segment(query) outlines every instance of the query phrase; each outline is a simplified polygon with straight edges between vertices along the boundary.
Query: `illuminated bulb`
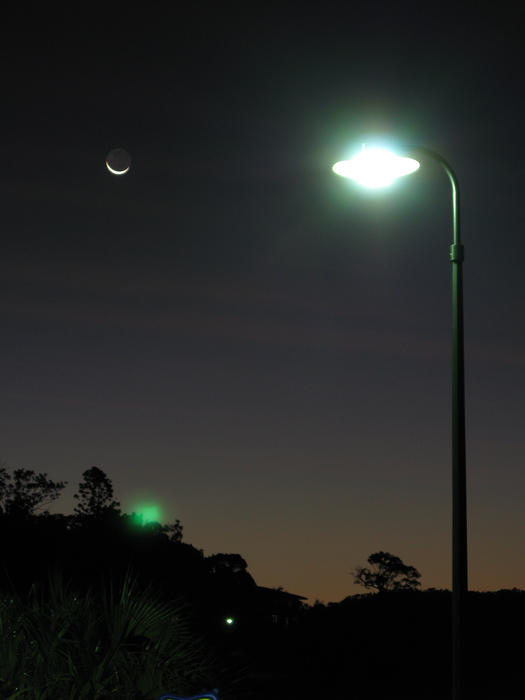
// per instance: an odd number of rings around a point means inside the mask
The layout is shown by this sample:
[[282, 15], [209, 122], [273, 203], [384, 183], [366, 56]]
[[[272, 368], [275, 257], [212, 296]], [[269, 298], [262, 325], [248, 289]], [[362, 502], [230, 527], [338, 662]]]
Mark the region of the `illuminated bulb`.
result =
[[368, 188], [380, 188], [390, 185], [399, 177], [415, 172], [420, 166], [419, 162], [411, 158], [399, 156], [385, 149], [377, 148], [366, 149], [363, 144], [362, 151], [350, 160], [337, 162], [332, 168], [333, 172], [343, 177], [349, 178]]

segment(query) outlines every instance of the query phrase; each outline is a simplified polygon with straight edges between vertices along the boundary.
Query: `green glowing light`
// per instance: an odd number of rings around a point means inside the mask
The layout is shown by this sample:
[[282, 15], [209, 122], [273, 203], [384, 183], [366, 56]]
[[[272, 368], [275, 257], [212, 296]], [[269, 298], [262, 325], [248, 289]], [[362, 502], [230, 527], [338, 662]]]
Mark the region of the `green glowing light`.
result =
[[228, 625], [232, 625], [234, 623], [234, 619], [232, 617], [229, 617], [225, 618], [225, 623]]
[[161, 517], [160, 513], [160, 509], [157, 505], [151, 504], [141, 504], [133, 509], [136, 514], [137, 518], [141, 524], [146, 524], [150, 522], [159, 522]]
[[366, 148], [364, 143], [361, 151], [351, 159], [335, 163], [332, 168], [333, 172], [343, 177], [349, 178], [368, 188], [378, 188], [385, 187], [391, 184], [398, 178], [415, 172], [420, 166], [418, 161], [411, 158], [399, 156], [383, 148]]

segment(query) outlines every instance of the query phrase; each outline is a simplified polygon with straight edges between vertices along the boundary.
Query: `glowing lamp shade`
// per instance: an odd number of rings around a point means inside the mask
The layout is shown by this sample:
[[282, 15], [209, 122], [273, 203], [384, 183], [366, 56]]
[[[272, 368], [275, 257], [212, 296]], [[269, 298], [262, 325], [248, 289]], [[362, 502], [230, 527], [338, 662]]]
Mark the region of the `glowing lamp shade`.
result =
[[349, 160], [337, 162], [332, 168], [333, 172], [343, 177], [349, 178], [368, 188], [378, 188], [385, 187], [393, 183], [397, 178], [407, 175], [416, 171], [420, 165], [418, 161], [411, 158], [398, 156], [390, 151], [378, 148], [366, 149], [364, 145], [362, 151]]

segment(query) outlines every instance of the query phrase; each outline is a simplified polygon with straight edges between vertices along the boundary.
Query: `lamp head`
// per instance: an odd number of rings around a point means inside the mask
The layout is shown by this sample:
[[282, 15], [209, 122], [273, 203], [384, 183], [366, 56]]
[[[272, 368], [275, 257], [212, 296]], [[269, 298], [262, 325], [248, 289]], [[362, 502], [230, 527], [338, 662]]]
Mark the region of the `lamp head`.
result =
[[332, 168], [333, 172], [343, 177], [349, 178], [354, 180], [363, 186], [375, 189], [385, 187], [391, 184], [399, 177], [415, 172], [420, 166], [418, 161], [411, 158], [399, 156], [383, 148], [368, 148], [363, 144], [361, 152], [349, 160], [337, 162]]

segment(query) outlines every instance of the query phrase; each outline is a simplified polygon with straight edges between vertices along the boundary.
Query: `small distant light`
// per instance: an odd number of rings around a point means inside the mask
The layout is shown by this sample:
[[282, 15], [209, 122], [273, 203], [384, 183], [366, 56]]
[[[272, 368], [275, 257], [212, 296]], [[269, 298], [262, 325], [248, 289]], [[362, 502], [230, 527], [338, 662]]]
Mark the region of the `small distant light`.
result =
[[228, 625], [232, 625], [234, 623], [234, 619], [232, 617], [229, 617], [225, 618], [225, 623]]

